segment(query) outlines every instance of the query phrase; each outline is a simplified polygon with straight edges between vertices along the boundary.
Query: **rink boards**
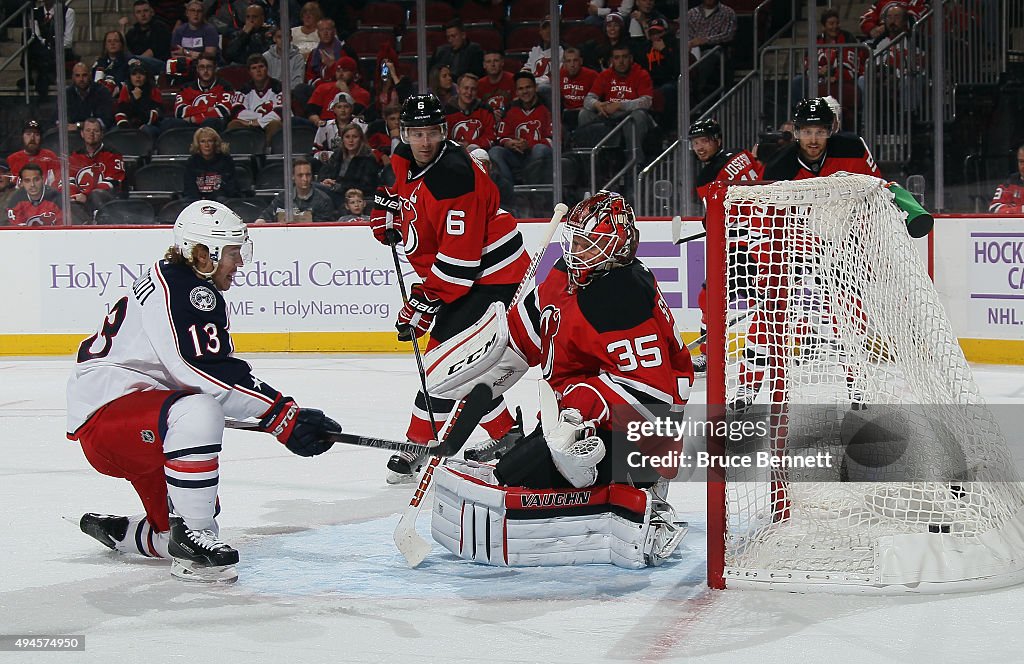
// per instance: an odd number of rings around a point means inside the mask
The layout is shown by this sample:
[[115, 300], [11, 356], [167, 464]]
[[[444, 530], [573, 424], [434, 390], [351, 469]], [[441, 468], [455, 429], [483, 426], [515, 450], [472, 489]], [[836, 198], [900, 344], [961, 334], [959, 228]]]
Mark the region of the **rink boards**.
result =
[[[408, 349], [395, 339], [393, 323], [401, 302], [392, 254], [373, 239], [368, 227], [361, 225], [312, 224], [286, 226], [253, 226], [254, 262], [240, 269], [227, 297], [237, 351], [392, 352]], [[0, 321], [0, 355], [46, 355], [71, 353], [98, 325], [104, 309], [126, 293], [134, 279], [160, 257], [172, 241], [169, 227], [74, 227], [47, 229], [0, 228], [0, 274], [7, 285], [6, 314]], [[917, 242], [921, 260], [931, 261], [935, 283], [968, 359], [981, 362], [1024, 363], [1024, 222], [1018, 218], [953, 216], [937, 218], [932, 240]], [[701, 239], [674, 246], [668, 219], [642, 220], [639, 256], [655, 275], [687, 341], [695, 337], [701, 324], [697, 298], [704, 276], [704, 244]], [[528, 253], [536, 252], [546, 219], [519, 222]], [[556, 241], [549, 248], [538, 274], [542, 277], [562, 253]], [[699, 219], [684, 224], [683, 237], [702, 231]], [[401, 265], [407, 281], [415, 276], [403, 257]]]

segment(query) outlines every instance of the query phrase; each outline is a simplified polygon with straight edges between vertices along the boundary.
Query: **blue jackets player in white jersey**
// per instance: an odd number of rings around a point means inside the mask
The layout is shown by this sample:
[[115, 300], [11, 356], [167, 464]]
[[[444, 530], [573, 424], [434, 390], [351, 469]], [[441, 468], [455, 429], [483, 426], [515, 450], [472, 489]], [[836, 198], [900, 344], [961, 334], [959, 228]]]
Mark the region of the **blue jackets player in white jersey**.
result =
[[226, 303], [221, 293], [229, 289], [237, 269], [251, 260], [252, 248], [244, 222], [224, 204], [200, 200], [183, 209], [174, 225], [174, 245], [134, 283], [130, 293], [114, 303], [97, 332], [82, 342], [67, 390], [67, 437], [80, 443], [89, 463], [100, 473], [130, 481], [141, 499], [146, 513], [130, 517], [88, 513], [81, 518], [80, 528], [110, 549], [172, 560], [172, 575], [186, 580], [234, 581], [238, 552], [218, 538], [218, 460], [226, 418], [260, 418], [260, 429], [272, 434], [292, 452], [302, 456], [317, 456], [332, 447], [330, 436], [341, 431], [338, 424], [318, 410], [299, 408], [294, 401], [254, 375], [249, 364], [233, 356]]

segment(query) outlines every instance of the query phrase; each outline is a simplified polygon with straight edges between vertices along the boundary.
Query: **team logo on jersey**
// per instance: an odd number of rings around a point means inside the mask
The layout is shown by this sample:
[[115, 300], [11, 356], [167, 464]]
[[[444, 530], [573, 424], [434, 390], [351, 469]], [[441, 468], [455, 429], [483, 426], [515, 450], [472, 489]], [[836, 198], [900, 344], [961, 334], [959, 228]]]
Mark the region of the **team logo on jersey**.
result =
[[102, 163], [93, 163], [78, 170], [74, 178], [78, 187], [83, 193], [90, 192], [102, 181], [106, 166]]
[[554, 340], [559, 330], [561, 313], [557, 306], [547, 305], [540, 314], [539, 327], [541, 342], [541, 362], [542, 374], [545, 379], [550, 378], [553, 369], [554, 355]]
[[141, 439], [143, 443], [148, 443], [150, 444], [156, 442], [156, 436], [152, 430], [142, 430], [140, 433]]
[[49, 225], [51, 226], [56, 224], [56, 213], [52, 212], [44, 212], [31, 217], [22, 225], [27, 226], [38, 226]]
[[216, 299], [214, 293], [207, 286], [196, 286], [190, 293], [190, 301], [196, 309], [206, 312], [212, 311], [216, 305]]
[[542, 140], [541, 127], [541, 122], [538, 120], [528, 120], [521, 123], [515, 128], [515, 134], [516, 138], [538, 141]]
[[[416, 229], [416, 223], [418, 219], [418, 214], [415, 205], [411, 199], [402, 198], [402, 219], [401, 226], [404, 238], [403, 246], [406, 256], [412, 255], [418, 249], [418, 233]], [[422, 185], [422, 181], [413, 192], [410, 198], [414, 198], [419, 189]]]
[[456, 141], [465, 142], [473, 140], [480, 136], [482, 129], [482, 125], [481, 121], [475, 118], [469, 118], [458, 122], [452, 127], [451, 134], [451, 138]]

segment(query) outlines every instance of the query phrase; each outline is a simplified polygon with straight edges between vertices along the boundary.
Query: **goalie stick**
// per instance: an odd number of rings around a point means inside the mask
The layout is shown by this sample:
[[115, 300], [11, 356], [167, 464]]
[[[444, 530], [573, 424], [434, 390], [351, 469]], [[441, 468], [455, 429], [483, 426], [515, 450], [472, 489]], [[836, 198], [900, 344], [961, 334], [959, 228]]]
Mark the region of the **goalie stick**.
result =
[[[328, 438], [332, 443], [336, 443], [395, 451], [419, 453], [423, 452], [423, 446], [418, 444], [347, 433], [331, 434]], [[232, 420], [226, 420], [225, 424], [227, 428], [252, 431], [259, 431], [259, 424], [255, 422]], [[439, 444], [428, 448], [440, 455], [447, 456]]]
[[682, 221], [680, 216], [676, 215], [671, 221], [671, 226], [672, 240], [673, 244], [678, 245], [694, 240], [702, 238], [706, 236], [706, 231], [702, 231], [690, 236], [685, 237], [681, 237], [682, 227]]
[[[425, 497], [432, 483], [434, 469], [440, 464], [441, 456], [433, 455], [421, 472], [416, 490], [400, 520], [393, 537], [396, 545], [410, 567], [417, 567], [430, 551], [430, 544], [415, 531], [415, 523]], [[534, 278], [544, 254], [560, 222], [569, 210], [565, 204], [559, 203], [554, 208], [554, 213], [545, 230], [542, 242], [535, 254], [507, 309], [512, 310], [525, 295], [528, 285]], [[444, 437], [446, 450], [452, 455], [458, 451], [485, 413], [481, 412], [471, 426], [467, 424], [468, 430], [455, 451], [451, 451], [454, 446], [447, 443], [448, 438], [453, 436], [455, 426], [466, 416], [457, 414], [460, 410], [465, 411], [467, 404], [474, 394], [482, 394], [486, 390], [487, 401], [483, 408], [490, 406], [491, 390], [488, 385], [478, 385], [459, 405], [446, 427], [451, 423], [452, 431]]]
[[458, 453], [480, 421], [490, 408], [493, 393], [487, 384], [479, 384], [473, 388], [469, 395], [458, 404], [442, 429], [441, 440], [437, 448], [440, 454], [434, 453], [421, 472], [416, 489], [394, 532], [394, 543], [410, 567], [418, 566], [429, 552], [431, 545], [416, 532], [415, 525], [420, 509], [432, 483], [434, 471], [444, 456], [451, 456]]

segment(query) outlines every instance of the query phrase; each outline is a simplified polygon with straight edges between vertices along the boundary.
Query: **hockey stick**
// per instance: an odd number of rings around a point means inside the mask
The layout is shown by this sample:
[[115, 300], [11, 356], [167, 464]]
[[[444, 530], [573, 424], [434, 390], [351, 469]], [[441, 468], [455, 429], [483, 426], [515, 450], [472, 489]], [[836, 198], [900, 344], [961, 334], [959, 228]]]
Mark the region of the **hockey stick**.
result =
[[[424, 447], [418, 444], [378, 438], [356, 434], [344, 433], [336, 433], [328, 436], [328, 440], [335, 443], [403, 452], [421, 453]], [[225, 426], [232, 429], [252, 431], [260, 431], [258, 423], [238, 420], [226, 420]], [[436, 453], [446, 456], [444, 449], [438, 444], [427, 449], [438, 451]]]
[[673, 244], [678, 245], [694, 240], [702, 238], [706, 236], [706, 231], [702, 231], [690, 236], [684, 237], [686, 238], [681, 237], [682, 227], [682, 221], [680, 216], [676, 215], [671, 221], [672, 227], [671, 226], [672, 240]]
[[[429, 552], [431, 546], [415, 531], [415, 523], [427, 492], [431, 486], [434, 470], [441, 461], [441, 457], [433, 455], [422, 471], [417, 484], [417, 488], [394, 533], [394, 539], [396, 546], [405, 558], [410, 567], [418, 566]], [[568, 207], [564, 204], [560, 203], [555, 206], [553, 215], [545, 231], [542, 243], [532, 259], [530, 264], [509, 305], [510, 310], [515, 307], [523, 296], [527, 286], [534, 278], [544, 254], [561, 220], [568, 211]], [[452, 436], [455, 426], [466, 417], [453, 415], [452, 433], [445, 436], [445, 446], [450, 455], [456, 453], [462, 446], [485, 412], [481, 412], [466, 432], [461, 442]], [[490, 405], [490, 386], [478, 385], [457, 408], [465, 411], [471, 397], [476, 393], [482, 393], [481, 388], [486, 389], [488, 400], [483, 409]], [[447, 441], [449, 437], [453, 437], [453, 444], [449, 445]], [[454, 442], [459, 444], [453, 452]]]
[[[422, 391], [430, 425], [435, 440], [440, 441], [428, 390], [426, 386], [426, 377], [422, 357], [418, 343], [418, 339], [413, 331], [410, 329], [411, 342], [413, 349]], [[398, 256], [397, 244], [392, 244], [391, 249], [396, 270], [397, 279], [400, 289], [404, 304], [408, 302], [408, 295]]]
[[[422, 505], [432, 484], [433, 474], [442, 459], [442, 455], [434, 454], [421, 472], [416, 489], [395, 530], [393, 537], [396, 547], [406, 560], [408, 566], [413, 568], [419, 565], [430, 551], [431, 545], [416, 532], [415, 524]], [[482, 383], [474, 387], [470, 394], [458, 404], [442, 429], [443, 435], [440, 445], [443, 456], [455, 455], [462, 447], [490, 407], [492, 392], [490, 386]]]
[[[726, 324], [727, 328], [736, 325], [755, 313], [758, 309], [758, 307], [752, 307], [742, 314], [735, 317]], [[691, 351], [707, 340], [707, 333], [704, 333], [687, 345], [687, 349]]]

